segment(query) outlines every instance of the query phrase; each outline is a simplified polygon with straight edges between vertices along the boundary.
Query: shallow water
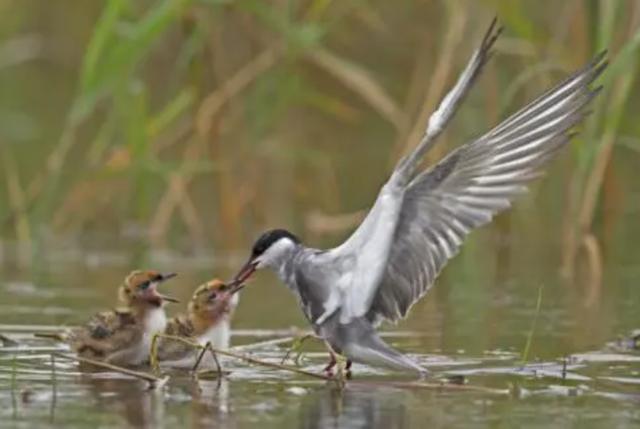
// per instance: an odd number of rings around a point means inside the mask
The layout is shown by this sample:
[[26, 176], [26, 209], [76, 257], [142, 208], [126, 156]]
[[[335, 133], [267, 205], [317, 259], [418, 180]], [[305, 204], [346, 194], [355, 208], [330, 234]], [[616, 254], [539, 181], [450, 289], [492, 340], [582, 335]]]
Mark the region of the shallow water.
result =
[[[624, 298], [635, 296], [633, 273], [624, 267], [615, 270], [616, 283], [602, 288], [595, 308], [580, 303], [580, 290], [562, 283], [551, 270], [523, 271], [500, 284], [465, 273], [464, 255], [448, 271], [428, 297], [415, 306], [410, 319], [397, 326], [387, 327], [387, 340], [431, 369], [433, 378], [424, 381], [356, 364], [353, 379], [343, 388], [331, 382], [225, 359], [222, 366], [230, 373], [221, 380], [194, 380], [186, 373], [172, 372], [165, 388], [148, 390], [148, 383], [113, 373], [81, 370], [76, 363], [57, 358], [53, 362], [50, 353], [67, 349], [47, 339], [33, 338], [33, 333], [79, 324], [94, 311], [113, 304], [115, 288], [128, 269], [126, 264], [92, 266], [82, 259], [53, 262], [36, 275], [5, 264], [0, 290], [4, 298], [0, 306], [0, 332], [10, 339], [0, 349], [0, 417], [3, 427], [30, 427], [52, 424], [67, 427], [177, 426], [202, 427], [370, 427], [389, 428], [473, 426], [545, 427], [551, 424], [580, 427], [640, 425], [640, 354], [629, 341], [617, 341], [618, 336], [630, 332], [639, 325], [633, 303]], [[271, 275], [260, 275], [245, 289], [235, 319], [233, 345], [250, 344], [292, 334], [291, 327], [306, 328], [292, 297]], [[236, 262], [233, 257], [212, 271], [194, 257], [189, 264], [181, 263], [180, 277], [165, 288], [186, 302], [193, 288], [213, 271], [227, 274]], [[320, 344], [306, 343], [300, 364], [303, 369], [319, 373], [327, 358]], [[542, 302], [531, 345], [528, 364], [522, 365], [521, 354], [535, 318], [539, 279], [545, 277]], [[279, 363], [287, 345], [252, 349], [253, 357]], [[160, 269], [170, 269], [171, 259], [152, 255], [147, 263]]]
[[[167, 387], [149, 391], [147, 383], [113, 373], [80, 371], [76, 365], [57, 358], [54, 363], [45, 349], [31, 346], [44, 346], [43, 342], [31, 340], [26, 332], [11, 335], [23, 344], [22, 350], [11, 349], [0, 352], [0, 398], [3, 426], [28, 427], [51, 423], [67, 427], [120, 427], [124, 425], [156, 427], [184, 424], [194, 427], [326, 427], [449, 427], [460, 424], [482, 427], [492, 424], [533, 427], [555, 425], [589, 427], [616, 426], [640, 422], [640, 354], [630, 352], [612, 353], [597, 360], [598, 353], [590, 353], [559, 361], [536, 362], [522, 367], [517, 354], [488, 352], [481, 355], [458, 354], [454, 356], [439, 354], [415, 355], [440, 381], [429, 380], [429, 385], [407, 377], [358, 366], [354, 378], [343, 389], [333, 383], [226, 360], [222, 362], [229, 375], [220, 380], [194, 380], [181, 372], [171, 372]], [[303, 358], [304, 368], [319, 372], [325, 358], [319, 353], [311, 353]], [[279, 361], [282, 350], [264, 349], [254, 353], [255, 357], [271, 361]], [[449, 384], [442, 376], [464, 375], [465, 385]], [[411, 348], [404, 339], [391, 337], [394, 344], [402, 349]], [[257, 340], [240, 332], [236, 340]], [[441, 388], [433, 388], [433, 382], [445, 383]]]

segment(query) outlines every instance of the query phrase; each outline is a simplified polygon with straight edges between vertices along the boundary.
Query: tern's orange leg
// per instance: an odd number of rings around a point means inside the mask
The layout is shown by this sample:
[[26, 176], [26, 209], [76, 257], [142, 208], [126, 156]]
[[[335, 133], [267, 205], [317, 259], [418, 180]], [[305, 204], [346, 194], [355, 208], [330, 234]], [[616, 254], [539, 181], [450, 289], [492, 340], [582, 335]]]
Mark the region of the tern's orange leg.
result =
[[327, 373], [327, 376], [332, 377], [333, 375], [333, 369], [335, 366], [337, 362], [335, 352], [334, 354], [333, 350], [329, 349], [330, 356], [330, 360], [326, 367], [322, 370]]

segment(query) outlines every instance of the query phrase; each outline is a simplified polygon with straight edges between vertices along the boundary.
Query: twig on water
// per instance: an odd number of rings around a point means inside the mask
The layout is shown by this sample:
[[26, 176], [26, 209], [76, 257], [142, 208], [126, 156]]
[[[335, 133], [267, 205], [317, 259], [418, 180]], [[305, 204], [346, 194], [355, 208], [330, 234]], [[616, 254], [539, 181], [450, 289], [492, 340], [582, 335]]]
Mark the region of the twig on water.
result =
[[52, 355], [65, 359], [85, 363], [102, 368], [110, 370], [114, 372], [134, 377], [145, 381], [149, 383], [150, 389], [157, 389], [163, 386], [167, 382], [169, 378], [168, 376], [163, 378], [157, 377], [151, 374], [146, 373], [125, 368], [105, 362], [83, 357], [69, 355], [61, 353], [52, 353]]
[[301, 354], [301, 348], [305, 341], [311, 338], [315, 338], [315, 334], [307, 334], [300, 337], [296, 337], [291, 346], [287, 351], [281, 362], [282, 365], [288, 359], [292, 352], [296, 351], [296, 356], [293, 360], [296, 365], [299, 365], [299, 361]]
[[297, 337], [288, 336], [286, 337], [278, 338], [246, 344], [232, 347], [230, 350], [235, 351], [246, 351], [284, 344], [289, 343], [295, 341]]
[[62, 332], [36, 332], [32, 335], [37, 338], [41, 338], [50, 339], [62, 342], [65, 342], [67, 337], [66, 333]]
[[336, 355], [336, 374], [335, 378], [336, 382], [341, 389], [343, 389], [346, 387], [347, 379], [351, 378], [350, 371], [346, 371], [347, 359], [340, 355]]
[[16, 394], [17, 388], [17, 356], [15, 353], [13, 356], [11, 370], [11, 380], [10, 387], [11, 385], [12, 408], [12, 415], [13, 419], [17, 419], [17, 398]]
[[[30, 334], [34, 332], [60, 332], [62, 327], [58, 326], [40, 325], [30, 324], [14, 325], [16, 324], [0, 324], [0, 331], [6, 332], [17, 333], [28, 333]], [[71, 326], [67, 327], [64, 328], [71, 329], [76, 328], [75, 326]]]
[[313, 378], [320, 379], [328, 381], [335, 381], [332, 377], [324, 376], [326, 375], [319, 374], [304, 370], [298, 368], [265, 361], [253, 358], [249, 356], [232, 353], [227, 351], [219, 350], [214, 350], [218, 353], [227, 356], [242, 360], [248, 363], [280, 370], [296, 373], [302, 375], [308, 376]]
[[216, 367], [218, 380], [223, 376], [222, 368], [215, 352], [210, 342], [207, 342], [205, 346], [203, 347], [201, 352], [198, 357], [192, 369], [192, 373], [197, 376], [198, 372], [197, 372], [203, 358], [206, 352], [209, 351], [214, 360]]
[[399, 381], [389, 381], [375, 382], [364, 380], [350, 380], [349, 385], [361, 386], [365, 387], [370, 386], [384, 386], [389, 387], [421, 389], [443, 391], [450, 391], [473, 392], [495, 395], [508, 395], [512, 392], [508, 389], [489, 388], [482, 386], [471, 385], [442, 382], [409, 381], [405, 382]]
[[187, 338], [159, 333], [156, 333], [152, 339], [150, 354], [150, 364], [154, 372], [159, 372], [160, 370], [159, 359], [158, 361], [157, 353], [158, 339], [163, 338], [183, 343], [196, 349], [202, 349], [203, 347], [198, 343]]
[[51, 404], [50, 409], [50, 422], [53, 423], [55, 419], [55, 413], [57, 402], [57, 381], [56, 362], [55, 357], [52, 353], [50, 356], [51, 374], [52, 396]]
[[[271, 368], [295, 373], [315, 378], [329, 381], [333, 381], [333, 378], [307, 371], [297, 368], [261, 360], [242, 354], [235, 353], [228, 350], [221, 350], [210, 346], [210, 350], [216, 354], [230, 357], [244, 361], [253, 364]], [[189, 344], [199, 348], [203, 347], [192, 342], [182, 337], [162, 334], [157, 334], [156, 336]], [[202, 374], [210, 371], [201, 371], [200, 374]]]
[[191, 368], [191, 373], [196, 380], [201, 373], [197, 371], [206, 352], [209, 351], [213, 358], [216, 365], [216, 377], [220, 380], [224, 374], [221, 366], [215, 351], [209, 342], [204, 346], [202, 346], [198, 343], [187, 338], [158, 333], [154, 335], [151, 346], [150, 355], [150, 364], [154, 372], [156, 373], [160, 372], [160, 365], [157, 354], [158, 339], [162, 338], [182, 343], [195, 349], [200, 350], [200, 352], [192, 369]]
[[55, 390], [57, 383], [56, 364], [55, 360], [55, 356], [53, 353], [50, 355], [51, 375], [51, 379], [52, 385], [54, 389]]
[[4, 346], [9, 347], [15, 347], [19, 345], [19, 341], [14, 340], [3, 334], [0, 334], [0, 343], [1, 341], [3, 348]]
[[[205, 354], [208, 350], [209, 349], [208, 347], [209, 343], [206, 344], [208, 345], [201, 349], [200, 353], [199, 353], [194, 365], [193, 366], [191, 370], [192, 373], [197, 374], [196, 370], [197, 371]], [[217, 358], [216, 361], [217, 363]]]

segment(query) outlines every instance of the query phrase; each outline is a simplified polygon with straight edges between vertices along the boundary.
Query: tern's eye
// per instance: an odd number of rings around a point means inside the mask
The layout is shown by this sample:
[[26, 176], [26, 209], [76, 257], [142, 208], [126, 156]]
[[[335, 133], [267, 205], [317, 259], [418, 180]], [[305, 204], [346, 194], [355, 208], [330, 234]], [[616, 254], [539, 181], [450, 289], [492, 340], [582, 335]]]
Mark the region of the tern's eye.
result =
[[226, 284], [222, 284], [224, 285], [219, 286], [219, 291], [223, 292], [224, 291], [227, 289], [227, 285]]

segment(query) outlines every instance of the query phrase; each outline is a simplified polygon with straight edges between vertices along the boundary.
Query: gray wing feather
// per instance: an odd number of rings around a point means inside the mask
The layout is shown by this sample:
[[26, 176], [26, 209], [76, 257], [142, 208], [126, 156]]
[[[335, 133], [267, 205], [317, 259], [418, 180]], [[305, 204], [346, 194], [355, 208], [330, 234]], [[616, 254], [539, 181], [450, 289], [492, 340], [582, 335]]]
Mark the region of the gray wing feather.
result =
[[477, 79], [486, 63], [492, 55], [492, 47], [502, 31], [502, 27], [496, 27], [498, 18], [494, 18], [479, 46], [474, 52], [453, 88], [448, 92], [437, 108], [430, 117], [425, 134], [415, 149], [406, 157], [400, 160], [393, 175], [409, 180], [418, 164], [454, 115], [460, 105]]
[[286, 283], [298, 298], [299, 304], [308, 320], [314, 325], [320, 316], [326, 311], [325, 307], [332, 292], [332, 285], [335, 279], [340, 274], [337, 270], [341, 267], [336, 267], [334, 263], [327, 263], [322, 260], [326, 258], [325, 253], [314, 249], [305, 248], [298, 253], [284, 268]]
[[372, 322], [384, 319], [395, 321], [405, 316], [411, 306], [426, 293], [447, 261], [456, 254], [466, 235], [472, 230], [489, 222], [495, 214], [509, 207], [514, 198], [526, 191], [526, 183], [541, 174], [541, 168], [571, 137], [570, 130], [586, 116], [586, 107], [600, 89], [592, 90], [588, 87], [606, 66], [603, 53], [595, 58], [593, 62], [538, 98], [483, 136], [458, 148], [433, 167], [415, 177], [407, 187], [387, 267], [367, 316]]
[[331, 252], [338, 259], [355, 256], [355, 262], [349, 270], [353, 275], [344, 278], [333, 286], [341, 289], [342, 296], [338, 298], [341, 307], [342, 321], [346, 322], [352, 318], [364, 316], [370, 308], [384, 272], [392, 242], [398, 222], [406, 188], [414, 174], [416, 166], [452, 118], [466, 95], [477, 79], [491, 54], [491, 50], [502, 29], [496, 27], [497, 22], [495, 18], [453, 88], [449, 91], [430, 118], [424, 137], [414, 150], [399, 162], [389, 180], [382, 188], [374, 204], [366, 218], [354, 233], [340, 246]]

